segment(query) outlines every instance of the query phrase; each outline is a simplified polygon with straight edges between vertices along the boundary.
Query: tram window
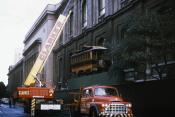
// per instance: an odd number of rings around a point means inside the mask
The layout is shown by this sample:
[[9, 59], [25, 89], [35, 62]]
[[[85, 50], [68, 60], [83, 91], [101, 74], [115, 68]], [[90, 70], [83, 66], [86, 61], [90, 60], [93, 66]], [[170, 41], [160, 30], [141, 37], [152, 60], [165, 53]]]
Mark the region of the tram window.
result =
[[88, 53], [86, 53], [85, 56], [85, 60], [88, 60]]
[[95, 59], [98, 59], [98, 55], [97, 57], [98, 52], [95, 52]]
[[86, 59], [86, 52], [83, 56], [83, 61], [87, 60]]
[[86, 53], [86, 60], [88, 60], [88, 53]]
[[81, 61], [83, 61], [83, 53], [81, 56]]
[[71, 57], [71, 65], [73, 63], [73, 59]]
[[81, 61], [80, 60], [80, 56], [77, 57], [77, 62]]
[[80, 55], [80, 57], [79, 61], [82, 62], [82, 55]]
[[83, 60], [83, 55], [81, 55], [81, 63]]
[[84, 54], [82, 54], [82, 61], [84, 61]]
[[71, 64], [74, 64], [75, 62], [74, 58], [71, 58]]
[[84, 59], [84, 54], [82, 54], [81, 59], [82, 62]]
[[84, 56], [84, 61], [86, 61], [86, 54], [88, 53], [85, 53]]
[[73, 58], [73, 63], [76, 63], [76, 58]]
[[88, 52], [87, 55], [87, 60], [89, 60], [90, 56]]
[[98, 59], [102, 59], [102, 57], [103, 53], [102, 52], [98, 52]]
[[93, 61], [94, 60], [98, 59], [97, 58], [95, 50], [92, 54]]
[[82, 57], [82, 61], [86, 60], [85, 59], [85, 54], [83, 54]]

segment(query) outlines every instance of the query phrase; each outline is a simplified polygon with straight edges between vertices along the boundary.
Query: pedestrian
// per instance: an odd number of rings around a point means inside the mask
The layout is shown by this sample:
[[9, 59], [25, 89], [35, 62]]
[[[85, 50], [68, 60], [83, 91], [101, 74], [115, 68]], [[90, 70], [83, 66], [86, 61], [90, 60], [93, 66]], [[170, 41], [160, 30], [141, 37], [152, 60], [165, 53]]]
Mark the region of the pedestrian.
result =
[[2, 99], [0, 99], [0, 106], [1, 108], [2, 100]]
[[17, 97], [17, 93], [18, 92], [14, 91], [12, 96], [12, 100], [13, 108], [17, 107], [16, 106]]
[[16, 106], [16, 98], [13, 97], [13, 102], [12, 100], [13, 104], [14, 109]]
[[9, 108], [13, 107], [12, 106], [12, 98], [10, 96], [9, 101]]

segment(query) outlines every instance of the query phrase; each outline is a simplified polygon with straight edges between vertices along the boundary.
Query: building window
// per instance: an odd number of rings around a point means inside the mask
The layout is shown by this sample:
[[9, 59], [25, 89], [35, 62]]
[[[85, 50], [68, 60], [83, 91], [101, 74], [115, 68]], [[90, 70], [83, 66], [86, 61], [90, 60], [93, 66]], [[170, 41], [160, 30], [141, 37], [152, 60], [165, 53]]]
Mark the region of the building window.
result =
[[63, 79], [63, 71], [62, 73], [63, 67], [63, 59], [61, 58], [59, 58], [58, 68], [58, 72], [59, 76], [58, 82], [62, 83]]
[[73, 35], [73, 13], [71, 13], [70, 18], [70, 37], [74, 36]]
[[82, 6], [82, 26], [85, 27], [87, 26], [87, 5], [86, 0], [84, 0]]
[[58, 41], [58, 45], [60, 46], [63, 45], [64, 41], [63, 43], [63, 32], [62, 32]]
[[99, 0], [99, 16], [103, 16], [105, 13], [105, 0]]
[[125, 39], [126, 37], [126, 30], [127, 29], [123, 28], [121, 30], [121, 40]]
[[97, 43], [98, 46], [105, 46], [105, 39], [104, 38], [100, 38]]

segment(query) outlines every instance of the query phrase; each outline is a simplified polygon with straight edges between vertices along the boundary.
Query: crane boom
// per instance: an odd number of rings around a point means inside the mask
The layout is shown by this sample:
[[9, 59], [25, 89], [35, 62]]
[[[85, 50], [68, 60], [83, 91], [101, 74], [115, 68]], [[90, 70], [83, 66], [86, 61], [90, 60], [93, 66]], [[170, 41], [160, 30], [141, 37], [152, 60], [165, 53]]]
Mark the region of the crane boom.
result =
[[52, 50], [61, 34], [62, 31], [65, 25], [65, 24], [70, 16], [71, 12], [71, 10], [67, 16], [62, 15], [61, 14], [58, 18], [56, 22], [47, 39], [42, 47], [40, 52], [31, 70], [24, 83], [25, 86], [29, 86], [34, 83], [36, 82], [37, 78], [37, 74], [41, 72], [49, 56], [52, 51]]

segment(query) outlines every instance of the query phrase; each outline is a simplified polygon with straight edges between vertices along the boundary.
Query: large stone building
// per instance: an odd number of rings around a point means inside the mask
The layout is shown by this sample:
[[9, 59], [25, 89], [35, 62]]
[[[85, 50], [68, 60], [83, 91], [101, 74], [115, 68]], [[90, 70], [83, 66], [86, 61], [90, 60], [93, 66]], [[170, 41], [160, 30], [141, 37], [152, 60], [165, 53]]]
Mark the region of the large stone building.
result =
[[[71, 9], [72, 13], [64, 29], [62, 34], [48, 60], [45, 66], [41, 75], [41, 80], [48, 85], [57, 86], [57, 89], [61, 89], [59, 88], [64, 87], [67, 83], [71, 88], [76, 89], [82, 86], [98, 84], [103, 84], [114, 85], [122, 82], [119, 80], [126, 81], [134, 81], [142, 79], [134, 79], [131, 73], [124, 75], [130, 77], [120, 78], [111, 77], [105, 72], [86, 76], [82, 77], [72, 78], [71, 73], [70, 57], [72, 53], [82, 49], [84, 45], [93, 46], [104, 46], [107, 41], [111, 40], [120, 41], [124, 36], [124, 26], [127, 17], [131, 17], [135, 11], [140, 11], [144, 9], [142, 8], [150, 9], [155, 11], [159, 11], [164, 8], [168, 9], [169, 1], [165, 1], [163, 0], [159, 1], [153, 0], [154, 1], [134, 0], [73, 0], [63, 0], [60, 4], [52, 5], [47, 5], [39, 17], [26, 35], [24, 42], [23, 58], [20, 63], [23, 72], [20, 78], [20, 86], [24, 82], [31, 68], [34, 63], [43, 43], [47, 37], [53, 26], [57, 18], [61, 13], [66, 15]], [[9, 72], [9, 85], [11, 84], [13, 73], [17, 67], [13, 67]], [[88, 79], [91, 78], [91, 80]]]
[[16, 91], [16, 87], [21, 86], [21, 85], [23, 82], [23, 59], [21, 59], [21, 60], [17, 62], [14, 66], [9, 66], [8, 81], [8, 88], [9, 94], [14, 94], [12, 93]]

